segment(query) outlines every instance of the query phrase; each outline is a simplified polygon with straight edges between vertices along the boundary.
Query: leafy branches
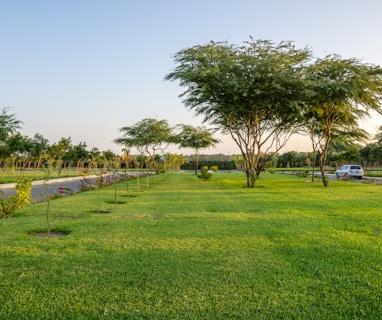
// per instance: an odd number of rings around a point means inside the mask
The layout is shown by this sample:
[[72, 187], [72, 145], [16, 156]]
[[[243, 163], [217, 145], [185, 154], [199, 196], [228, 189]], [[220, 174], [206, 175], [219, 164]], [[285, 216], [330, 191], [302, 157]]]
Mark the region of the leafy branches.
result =
[[136, 147], [139, 151], [139, 152], [148, 154], [150, 158], [157, 174], [160, 171], [156, 161], [155, 156], [158, 150], [165, 150], [172, 140], [172, 130], [166, 120], [158, 120], [150, 118], [146, 118], [132, 126], [127, 126], [120, 129], [120, 132], [123, 133], [123, 136], [114, 140], [118, 144], [120, 144], [126, 147]]
[[31, 200], [31, 192], [32, 186], [31, 181], [26, 179], [22, 179], [17, 182], [16, 187], [16, 194], [9, 197], [8, 198], [0, 197], [0, 218], [9, 217], [14, 215], [16, 210], [21, 208], [29, 204]]
[[366, 139], [366, 133], [358, 127], [358, 120], [370, 116], [370, 111], [373, 110], [382, 113], [381, 104], [382, 100], [382, 70], [378, 67], [366, 65], [361, 63], [356, 59], [342, 59], [338, 56], [328, 56], [323, 59], [319, 59], [307, 68], [307, 80], [311, 89], [312, 94], [309, 98], [305, 112], [305, 123], [309, 131], [313, 147], [317, 147], [320, 152], [320, 156], [319, 163], [324, 186], [328, 186], [328, 182], [324, 177], [324, 167], [326, 163], [327, 155], [329, 148], [333, 138], [339, 137], [362, 140]]
[[[301, 111], [307, 91], [303, 78], [302, 65], [309, 59], [311, 54], [308, 49], [296, 49], [291, 42], [282, 42], [276, 45], [269, 41], [251, 40], [240, 46], [231, 45], [225, 42], [218, 43], [212, 42], [183, 50], [175, 54], [175, 60], [177, 67], [164, 78], [168, 80], [179, 80], [181, 86], [187, 88], [181, 96], [186, 106], [197, 114], [204, 116], [204, 121], [215, 125], [224, 133], [229, 133], [240, 149], [243, 156], [245, 169], [247, 176], [247, 187], [254, 187], [261, 170], [260, 153], [266, 159], [278, 151], [296, 130], [301, 120]], [[263, 148], [269, 142], [273, 148], [271, 153], [271, 148]]]

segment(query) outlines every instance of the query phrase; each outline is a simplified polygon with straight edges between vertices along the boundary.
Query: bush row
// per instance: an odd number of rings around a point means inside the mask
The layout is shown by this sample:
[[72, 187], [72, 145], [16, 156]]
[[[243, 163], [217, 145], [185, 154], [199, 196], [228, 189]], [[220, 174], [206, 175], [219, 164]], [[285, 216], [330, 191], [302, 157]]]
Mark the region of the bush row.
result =
[[[235, 170], [236, 168], [234, 161], [230, 160], [223, 161], [215, 160], [213, 161], [199, 161], [198, 165], [198, 169], [200, 169], [205, 166], [210, 167], [214, 166], [218, 167], [219, 170]], [[185, 163], [179, 167], [183, 170], [195, 170], [196, 162], [192, 160]]]

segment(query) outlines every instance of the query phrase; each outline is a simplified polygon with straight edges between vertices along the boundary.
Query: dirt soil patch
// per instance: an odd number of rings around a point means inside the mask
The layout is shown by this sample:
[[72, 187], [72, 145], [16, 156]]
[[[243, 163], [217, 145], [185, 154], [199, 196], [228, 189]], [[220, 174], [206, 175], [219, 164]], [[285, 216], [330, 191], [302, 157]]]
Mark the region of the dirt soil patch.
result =
[[30, 234], [33, 236], [39, 238], [59, 238], [64, 237], [68, 235], [68, 233], [55, 231], [51, 231], [53, 232], [35, 232]]

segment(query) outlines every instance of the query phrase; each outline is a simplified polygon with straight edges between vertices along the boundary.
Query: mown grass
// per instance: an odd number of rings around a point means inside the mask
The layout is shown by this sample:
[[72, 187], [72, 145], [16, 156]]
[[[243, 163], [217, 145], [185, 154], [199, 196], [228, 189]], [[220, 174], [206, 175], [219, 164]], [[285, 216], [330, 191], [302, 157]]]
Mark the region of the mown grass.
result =
[[151, 177], [148, 190], [142, 178], [139, 193], [134, 181], [129, 181], [129, 194], [125, 182], [118, 185], [118, 204], [114, 204], [114, 186], [51, 201], [52, 227], [56, 230], [67, 232], [69, 236], [53, 239], [32, 237], [31, 233], [46, 229], [46, 203], [39, 203], [23, 209], [16, 217], [0, 220], [0, 318], [5, 319], [294, 319], [381, 319], [382, 309], [382, 186], [333, 181], [328, 189], [318, 183], [310, 183], [308, 178], [279, 175], [264, 175], [255, 189], [246, 189], [244, 175], [234, 173], [215, 174], [212, 181], [201, 181], [189, 172]]

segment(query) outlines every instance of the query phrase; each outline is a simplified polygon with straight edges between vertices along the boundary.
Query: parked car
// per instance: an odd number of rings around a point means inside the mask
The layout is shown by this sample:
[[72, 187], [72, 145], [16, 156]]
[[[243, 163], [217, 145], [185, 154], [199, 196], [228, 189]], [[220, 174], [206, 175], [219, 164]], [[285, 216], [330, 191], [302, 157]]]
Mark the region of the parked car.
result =
[[364, 171], [362, 167], [363, 166], [352, 164], [348, 164], [341, 166], [336, 172], [336, 177], [337, 179], [341, 177], [354, 177], [359, 179], [363, 179], [362, 178], [364, 174]]

